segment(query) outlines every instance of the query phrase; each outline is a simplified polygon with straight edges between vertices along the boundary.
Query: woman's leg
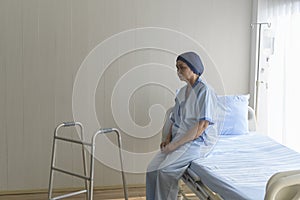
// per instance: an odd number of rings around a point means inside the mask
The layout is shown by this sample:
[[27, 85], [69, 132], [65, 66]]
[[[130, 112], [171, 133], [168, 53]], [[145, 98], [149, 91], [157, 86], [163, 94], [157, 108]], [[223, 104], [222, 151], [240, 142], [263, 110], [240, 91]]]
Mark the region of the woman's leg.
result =
[[147, 189], [146, 190], [147, 196], [147, 200], [173, 200], [177, 198], [178, 188], [178, 181], [181, 177], [184, 172], [189, 165], [191, 161], [199, 157], [199, 145], [191, 143], [187, 143], [189, 144], [184, 145], [173, 152], [169, 153], [170, 154], [158, 153], [157, 155], [151, 162], [149, 165], [146, 178]]
[[159, 151], [149, 164], [147, 169], [146, 178], [146, 199], [149, 200], [155, 200], [156, 185], [157, 175], [157, 170], [163, 161], [166, 157], [166, 154], [164, 154], [160, 152]]
[[190, 164], [184, 164], [186, 165], [182, 165], [179, 167], [172, 166], [161, 169], [157, 171], [156, 190], [155, 196], [155, 200], [176, 200], [177, 198], [179, 188], [178, 186], [178, 182], [180, 178], [188, 166]]

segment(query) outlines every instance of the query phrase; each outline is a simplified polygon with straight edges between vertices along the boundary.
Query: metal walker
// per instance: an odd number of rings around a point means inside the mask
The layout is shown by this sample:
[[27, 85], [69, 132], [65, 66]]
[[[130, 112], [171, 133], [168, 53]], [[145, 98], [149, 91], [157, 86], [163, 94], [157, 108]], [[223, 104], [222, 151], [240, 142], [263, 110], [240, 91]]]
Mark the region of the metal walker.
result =
[[[123, 166], [122, 150], [121, 137], [119, 130], [115, 128], [107, 128], [98, 130], [93, 136], [91, 143], [86, 142], [84, 141], [83, 128], [82, 124], [79, 122], [65, 122], [60, 124], [55, 128], [53, 140], [52, 156], [51, 161], [50, 175], [48, 193], [48, 200], [55, 200], [65, 198], [84, 193], [86, 193], [86, 199], [91, 200], [93, 199], [94, 175], [94, 160], [95, 146], [95, 142], [97, 135], [102, 134], [113, 132], [117, 134], [120, 160], [121, 169], [123, 185], [124, 194], [125, 200], [128, 200], [128, 197], [126, 181]], [[57, 140], [78, 144], [82, 146], [83, 171], [84, 175], [79, 174], [75, 173], [59, 168], [55, 166], [56, 148], [56, 144]], [[85, 180], [85, 188], [86, 189], [62, 195], [56, 197], [52, 197], [53, 185], [53, 172], [55, 171], [77, 177]], [[58, 136], [58, 129], [65, 127], [74, 127], [77, 126], [80, 128], [80, 139], [78, 140]], [[85, 145], [91, 148], [90, 162], [90, 166], [89, 175], [88, 175], [85, 149]]]

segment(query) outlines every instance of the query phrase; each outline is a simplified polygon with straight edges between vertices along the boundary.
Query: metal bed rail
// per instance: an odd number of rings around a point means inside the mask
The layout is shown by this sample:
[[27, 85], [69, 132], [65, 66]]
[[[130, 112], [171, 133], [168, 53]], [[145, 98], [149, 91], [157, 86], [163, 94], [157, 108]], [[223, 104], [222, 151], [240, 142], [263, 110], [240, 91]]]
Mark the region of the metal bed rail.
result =
[[[65, 122], [60, 124], [56, 127], [54, 132], [52, 152], [51, 162], [49, 183], [48, 194], [48, 200], [56, 200], [65, 198], [81, 194], [86, 193], [86, 199], [93, 200], [94, 175], [94, 169], [95, 149], [96, 137], [100, 134], [105, 134], [113, 132], [117, 135], [118, 140], [119, 154], [121, 168], [123, 187], [125, 200], [128, 200], [128, 195], [125, 175], [123, 165], [122, 149], [121, 136], [119, 130], [115, 128], [107, 128], [98, 130], [93, 136], [91, 142], [84, 141], [84, 136], [82, 123], [78, 122]], [[55, 166], [57, 146], [56, 143], [58, 140], [66, 142], [73, 143], [81, 145], [82, 149], [83, 169], [83, 175], [62, 169]], [[54, 197], [52, 197], [53, 189], [53, 177], [55, 171], [79, 178], [85, 180], [85, 189], [83, 190], [73, 192]], [[66, 127], [74, 127], [78, 126], [80, 130], [80, 139], [76, 140], [64, 137], [58, 136], [59, 129]], [[90, 163], [90, 169], [88, 175], [87, 168], [85, 146], [89, 147], [91, 148]]]
[[[202, 182], [199, 176], [198, 176], [191, 171], [192, 170], [187, 169], [181, 178], [181, 179], [196, 195], [199, 199], [204, 200], [223, 200], [223, 198], [218, 194], [214, 192], [208, 187], [204, 184]], [[185, 200], [189, 200], [184, 194], [183, 197]]]

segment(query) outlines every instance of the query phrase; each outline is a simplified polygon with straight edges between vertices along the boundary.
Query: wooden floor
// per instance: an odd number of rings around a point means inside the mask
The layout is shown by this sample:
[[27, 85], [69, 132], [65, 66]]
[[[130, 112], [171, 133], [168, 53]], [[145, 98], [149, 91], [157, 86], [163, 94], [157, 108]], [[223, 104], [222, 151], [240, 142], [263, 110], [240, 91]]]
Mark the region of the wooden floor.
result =
[[[124, 199], [123, 190], [124, 189], [107, 189], [103, 190], [95, 190], [93, 199], [96, 200], [120, 200]], [[22, 194], [4, 195], [0, 195], [0, 200], [47, 200], [48, 196], [47, 197], [47, 193], [35, 193], [33, 194]], [[129, 200], [146, 200], [145, 195], [145, 188], [143, 187], [138, 187], [134, 188], [129, 188], [128, 190]], [[183, 186], [183, 189], [187, 197], [191, 200], [198, 200], [198, 198], [185, 186]], [[73, 196], [74, 197], [64, 198], [67, 200], [85, 200], [85, 196], [86, 195], [82, 194], [81, 195]], [[61, 193], [57, 193], [53, 195], [55, 196], [63, 194]]]

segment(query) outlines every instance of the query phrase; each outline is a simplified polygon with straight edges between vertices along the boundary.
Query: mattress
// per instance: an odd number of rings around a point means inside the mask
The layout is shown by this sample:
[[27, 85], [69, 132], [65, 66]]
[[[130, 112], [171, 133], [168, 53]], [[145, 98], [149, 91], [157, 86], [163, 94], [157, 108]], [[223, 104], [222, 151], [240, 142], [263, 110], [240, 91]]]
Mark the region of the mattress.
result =
[[264, 200], [265, 188], [268, 180], [275, 172], [300, 169], [300, 154], [278, 143], [266, 136], [256, 133], [251, 133], [243, 135], [222, 135], [211, 153], [205, 158], [196, 160], [191, 163], [190, 169], [199, 176], [204, 184], [219, 194], [226, 200], [241, 200], [245, 199], [250, 200]]

